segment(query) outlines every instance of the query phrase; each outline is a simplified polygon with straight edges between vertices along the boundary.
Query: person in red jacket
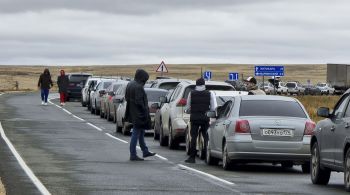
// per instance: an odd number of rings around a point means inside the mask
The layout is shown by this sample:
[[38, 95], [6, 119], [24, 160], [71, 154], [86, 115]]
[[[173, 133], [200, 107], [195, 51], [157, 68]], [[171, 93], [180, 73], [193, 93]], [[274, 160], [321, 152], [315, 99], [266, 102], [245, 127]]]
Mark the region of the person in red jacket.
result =
[[64, 106], [65, 104], [66, 97], [68, 85], [69, 85], [69, 79], [67, 75], [65, 75], [65, 71], [63, 70], [60, 71], [60, 76], [58, 76], [57, 80], [57, 84], [59, 89], [60, 97], [60, 102], [61, 106]]

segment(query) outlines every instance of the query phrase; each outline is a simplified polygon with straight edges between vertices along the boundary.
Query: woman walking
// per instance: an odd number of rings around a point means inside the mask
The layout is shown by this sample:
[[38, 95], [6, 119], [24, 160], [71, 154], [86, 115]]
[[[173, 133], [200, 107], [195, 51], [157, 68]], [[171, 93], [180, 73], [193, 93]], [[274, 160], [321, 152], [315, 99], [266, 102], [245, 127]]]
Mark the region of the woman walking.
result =
[[41, 90], [41, 93], [42, 105], [47, 105], [47, 102], [50, 88], [54, 85], [53, 84], [49, 70], [49, 69], [46, 68], [44, 71], [45, 72], [41, 74], [38, 82], [38, 86]]
[[69, 83], [69, 79], [67, 75], [65, 75], [65, 71], [63, 70], [60, 71], [60, 76], [58, 76], [57, 80], [57, 84], [59, 89], [60, 97], [60, 102], [61, 106], [64, 106], [65, 105], [67, 90]]

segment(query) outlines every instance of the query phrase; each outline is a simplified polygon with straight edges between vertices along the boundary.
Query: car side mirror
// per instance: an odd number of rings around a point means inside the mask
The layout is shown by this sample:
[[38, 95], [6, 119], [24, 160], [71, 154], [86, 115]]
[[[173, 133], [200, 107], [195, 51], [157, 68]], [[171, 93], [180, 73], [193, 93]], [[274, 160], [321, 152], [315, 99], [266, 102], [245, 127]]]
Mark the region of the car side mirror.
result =
[[152, 109], [159, 109], [160, 108], [160, 104], [158, 103], [153, 103], [151, 106]]
[[160, 103], [165, 104], [163, 103], [167, 103], [167, 98], [165, 96], [161, 96], [160, 99]]
[[206, 114], [207, 117], [210, 118], [217, 118], [216, 112], [214, 111], [208, 111]]
[[318, 107], [317, 114], [317, 115], [321, 117], [327, 118], [331, 115], [330, 114], [329, 108], [324, 107], [320, 107], [319, 109]]

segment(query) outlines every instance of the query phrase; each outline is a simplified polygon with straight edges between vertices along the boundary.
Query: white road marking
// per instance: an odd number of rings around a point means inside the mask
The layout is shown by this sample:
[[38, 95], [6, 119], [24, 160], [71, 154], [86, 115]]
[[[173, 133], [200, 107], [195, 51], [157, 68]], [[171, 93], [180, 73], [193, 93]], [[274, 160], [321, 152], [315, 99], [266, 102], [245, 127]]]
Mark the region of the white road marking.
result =
[[2, 93], [0, 93], [0, 96], [4, 94]]
[[0, 130], [1, 136], [6, 143], [13, 154], [22, 168], [34, 184], [43, 195], [51, 195], [51, 194], [41, 182], [34, 174], [31, 169], [30, 169], [22, 158], [17, 151], [10, 141], [6, 136], [1, 124], [0, 122]]
[[162, 160], [167, 161], [168, 161], [168, 159], [160, 155], [156, 154], [155, 156]]
[[99, 131], [104, 131], [102, 129], [88, 122], [86, 124], [98, 130]]
[[225, 184], [230, 185], [236, 185], [233, 183], [228, 181], [215, 176], [201, 171], [195, 169], [181, 164], [178, 164], [179, 167], [186, 170], [197, 173], [198, 174], [205, 176], [214, 180], [219, 181]]
[[79, 120], [84, 121], [85, 121], [85, 120], [75, 115], [72, 115], [73, 117]]
[[124, 140], [118, 138], [108, 133], [105, 133], [106, 135], [114, 139], [124, 143], [128, 144], [128, 142]]
[[72, 115], [72, 113], [67, 110], [63, 108], [62, 109], [63, 111], [70, 115]]

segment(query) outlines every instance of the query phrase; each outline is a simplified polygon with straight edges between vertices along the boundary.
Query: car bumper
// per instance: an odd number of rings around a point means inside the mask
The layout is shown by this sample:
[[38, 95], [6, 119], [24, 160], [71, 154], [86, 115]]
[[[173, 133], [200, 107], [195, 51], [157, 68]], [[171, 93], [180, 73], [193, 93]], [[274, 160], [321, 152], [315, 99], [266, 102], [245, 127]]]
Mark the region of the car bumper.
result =
[[287, 160], [298, 161], [309, 161], [311, 156], [310, 153], [310, 137], [304, 137], [302, 141], [295, 142], [275, 141], [268, 141], [252, 140], [251, 135], [236, 135], [226, 140], [229, 154], [229, 158], [233, 160], [252, 160], [275, 161]]
[[178, 118], [174, 119], [174, 120], [172, 124], [173, 124], [173, 136], [180, 139], [183, 138], [185, 138], [186, 134], [186, 133], [185, 129], [186, 131], [187, 123], [188, 119], [186, 118]]
[[82, 97], [81, 90], [77, 91], [79, 90], [69, 90], [68, 88], [67, 93], [69, 98], [81, 98]]

